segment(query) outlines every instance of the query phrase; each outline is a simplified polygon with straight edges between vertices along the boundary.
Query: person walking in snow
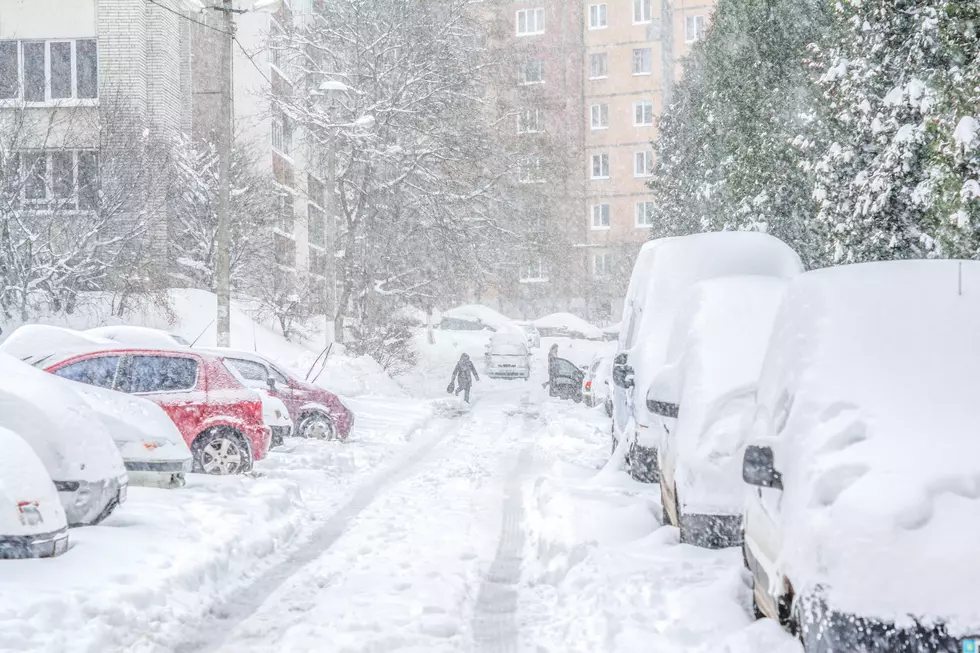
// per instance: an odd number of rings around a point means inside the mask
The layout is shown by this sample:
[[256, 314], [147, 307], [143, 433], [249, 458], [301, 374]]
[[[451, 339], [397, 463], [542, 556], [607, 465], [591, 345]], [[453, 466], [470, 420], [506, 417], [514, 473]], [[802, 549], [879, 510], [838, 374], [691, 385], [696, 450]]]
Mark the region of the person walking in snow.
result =
[[464, 399], [468, 404], [470, 401], [470, 393], [473, 377], [478, 381], [480, 380], [474, 365], [467, 354], [463, 353], [455, 367], [447, 392], [454, 393], [458, 396], [462, 390], [464, 393]]

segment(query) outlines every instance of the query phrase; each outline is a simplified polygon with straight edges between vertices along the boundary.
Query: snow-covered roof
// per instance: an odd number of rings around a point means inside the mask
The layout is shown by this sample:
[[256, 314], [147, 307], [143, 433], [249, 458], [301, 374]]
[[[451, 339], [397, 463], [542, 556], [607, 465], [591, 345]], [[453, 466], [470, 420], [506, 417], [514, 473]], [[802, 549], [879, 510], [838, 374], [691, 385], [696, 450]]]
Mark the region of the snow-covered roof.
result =
[[602, 336], [602, 331], [597, 327], [577, 316], [569, 313], [560, 312], [545, 316], [534, 321], [534, 326], [541, 329], [561, 330], [570, 333], [580, 334], [584, 337], [590, 339], [600, 339]]
[[505, 325], [512, 325], [512, 320], [493, 309], [484, 305], [474, 304], [457, 306], [441, 313], [442, 319], [452, 319], [469, 322], [478, 323], [495, 329]]
[[114, 341], [120, 344], [135, 347], [158, 348], [168, 349], [188, 346], [188, 342], [180, 336], [158, 329], [136, 326], [118, 325], [89, 329], [81, 333], [87, 336]]
[[750, 402], [758, 380], [773, 323], [787, 284], [787, 280], [760, 276], [733, 276], [699, 282], [692, 287], [689, 295], [679, 308], [668, 347], [667, 368], [676, 376], [680, 413], [675, 429], [670, 436], [672, 453], [677, 456], [676, 477], [679, 494], [686, 503], [695, 503], [700, 514], [740, 514], [744, 489], [741, 476], [742, 464], [741, 454], [746, 434], [740, 430], [740, 409], [745, 409]]
[[[0, 536], [23, 536], [50, 533], [67, 527], [66, 516], [49, 474], [35, 452], [20, 436], [8, 429], [0, 427], [0, 450], [3, 454], [0, 458]], [[21, 519], [24, 510], [36, 511], [32, 519]]]
[[903, 261], [846, 266], [806, 273], [791, 283], [778, 317], [760, 381], [759, 400], [772, 419], [768, 427], [754, 429], [773, 433], [776, 468], [783, 473], [785, 488], [781, 503], [786, 531], [783, 550], [786, 565], [801, 582], [825, 582], [832, 607], [895, 619], [936, 615], [949, 620], [954, 633], [980, 628], [980, 604], [973, 595], [980, 584], [980, 565], [976, 564], [976, 544], [980, 539], [980, 440], [977, 431], [980, 415], [980, 262]]
[[51, 477], [57, 481], [99, 481], [124, 475], [125, 469], [119, 453], [109, 433], [99, 418], [78, 394], [74, 383], [36, 369], [0, 352], [0, 425], [15, 432], [28, 442], [42, 461]]
[[117, 342], [95, 335], [60, 327], [36, 324], [22, 325], [11, 333], [0, 345], [0, 351], [21, 360], [43, 354], [60, 351], [86, 351], [107, 347], [112, 348], [121, 346]]

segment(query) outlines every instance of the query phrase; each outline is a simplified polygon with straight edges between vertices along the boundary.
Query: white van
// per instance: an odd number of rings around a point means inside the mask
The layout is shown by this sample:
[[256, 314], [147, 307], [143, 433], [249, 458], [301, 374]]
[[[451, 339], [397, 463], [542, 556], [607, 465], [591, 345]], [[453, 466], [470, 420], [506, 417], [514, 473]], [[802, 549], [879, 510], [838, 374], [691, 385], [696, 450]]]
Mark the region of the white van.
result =
[[796, 276], [804, 270], [800, 258], [790, 247], [777, 238], [759, 232], [713, 232], [650, 242], [643, 248], [630, 283], [618, 351], [614, 360], [613, 379], [618, 388], [614, 398], [614, 438], [625, 438], [629, 447], [629, 465], [631, 473], [636, 479], [647, 482], [659, 482], [657, 452], [663, 428], [656, 415], [647, 410], [646, 399], [650, 383], [664, 365], [670, 333], [679, 304], [688, 296], [691, 286], [699, 281], [733, 275], [758, 275], [786, 279]]
[[486, 375], [490, 378], [517, 378], [528, 379], [530, 375], [531, 361], [531, 355], [522, 332], [508, 329], [496, 332], [491, 337], [486, 349], [485, 360]]

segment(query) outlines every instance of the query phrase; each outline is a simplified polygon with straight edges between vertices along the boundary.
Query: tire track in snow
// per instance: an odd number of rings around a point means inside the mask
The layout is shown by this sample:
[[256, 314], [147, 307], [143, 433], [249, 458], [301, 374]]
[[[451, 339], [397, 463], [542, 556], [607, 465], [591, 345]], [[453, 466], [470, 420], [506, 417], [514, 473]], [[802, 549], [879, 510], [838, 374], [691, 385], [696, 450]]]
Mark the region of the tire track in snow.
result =
[[452, 421], [438, 420], [443, 423], [437, 433], [422, 443], [396, 463], [384, 469], [356, 491], [349, 502], [313, 532], [308, 542], [293, 553], [283, 562], [265, 571], [250, 584], [235, 591], [229, 600], [215, 606], [196, 630], [204, 635], [175, 646], [174, 653], [210, 653], [221, 650], [226, 639], [234, 632], [237, 625], [242, 623], [259, 610], [268, 598], [286, 582], [330, 549], [345, 532], [352, 520], [368, 507], [382, 490], [404, 478], [436, 448], [452, 430]]
[[[523, 550], [525, 541], [522, 490], [523, 482], [532, 468], [534, 457], [534, 444], [529, 444], [521, 452], [507, 484], [504, 502], [500, 538], [496, 555], [478, 592], [472, 624], [472, 630], [477, 652], [482, 653], [511, 653], [518, 650], [518, 633], [516, 615], [518, 597], [517, 587], [520, 580]], [[528, 413], [526, 399], [522, 406], [524, 416], [523, 431], [526, 438], [534, 427], [535, 416]]]

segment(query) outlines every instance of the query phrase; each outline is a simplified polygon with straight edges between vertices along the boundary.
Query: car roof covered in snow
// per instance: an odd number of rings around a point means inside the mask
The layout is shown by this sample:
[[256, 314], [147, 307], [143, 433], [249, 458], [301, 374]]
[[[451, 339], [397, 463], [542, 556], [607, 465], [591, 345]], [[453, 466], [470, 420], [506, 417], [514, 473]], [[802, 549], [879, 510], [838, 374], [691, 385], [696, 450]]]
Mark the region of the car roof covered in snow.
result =
[[84, 335], [93, 336], [97, 338], [112, 340], [125, 345], [139, 347], [162, 348], [184, 347], [189, 346], [188, 342], [180, 336], [163, 330], [139, 326], [121, 325], [94, 328], [83, 331]]
[[498, 328], [505, 325], [509, 325], [513, 324], [512, 320], [490, 307], [478, 304], [467, 304], [458, 306], [449, 310], [443, 311], [441, 315], [442, 319], [452, 319], [477, 323], [478, 322], [489, 327]]
[[114, 341], [90, 334], [60, 327], [36, 324], [30, 324], [17, 327], [0, 345], [0, 351], [21, 360], [33, 358], [42, 353], [48, 353], [56, 351], [84, 351], [100, 348], [113, 348], [121, 346]]
[[[24, 536], [50, 533], [67, 527], [66, 516], [54, 485], [44, 465], [30, 446], [17, 433], [0, 426], [0, 450], [3, 454], [0, 458], [0, 536]], [[41, 520], [35, 524], [20, 518], [21, 511], [25, 504], [36, 511]]]
[[28, 442], [42, 461], [54, 481], [98, 481], [121, 476], [125, 471], [121, 457], [104, 425], [84, 400], [78, 394], [72, 382], [39, 370], [0, 352], [0, 425], [14, 431]]
[[980, 627], [980, 604], [973, 595], [980, 584], [980, 565], [976, 565], [976, 544], [980, 539], [980, 402], [980, 262], [934, 261], [898, 261], [846, 266], [806, 273], [790, 284], [776, 322], [761, 377], [758, 400], [762, 409], [753, 429], [754, 436], [773, 434], [777, 468], [783, 473], [782, 519], [785, 525], [784, 556], [800, 581], [825, 584], [832, 607], [892, 619], [939, 616], [960, 632]]
[[534, 325], [540, 329], [563, 329], [569, 332], [581, 334], [587, 338], [594, 339], [598, 339], [602, 337], [602, 331], [597, 327], [591, 324], [585, 320], [573, 314], [561, 312], [551, 314], [534, 321]]
[[[758, 380], [774, 320], [788, 282], [784, 279], [761, 276], [731, 276], [696, 283], [679, 309], [670, 340], [668, 363], [663, 372], [675, 377], [676, 395], [680, 408], [677, 424], [669, 437], [676, 453], [679, 493], [688, 501], [697, 501], [702, 514], [739, 514], [742, 487], [740, 454], [746, 435], [740, 428], [742, 412], [751, 403]], [[700, 478], [701, 482], [682, 488], [691, 477]]]

